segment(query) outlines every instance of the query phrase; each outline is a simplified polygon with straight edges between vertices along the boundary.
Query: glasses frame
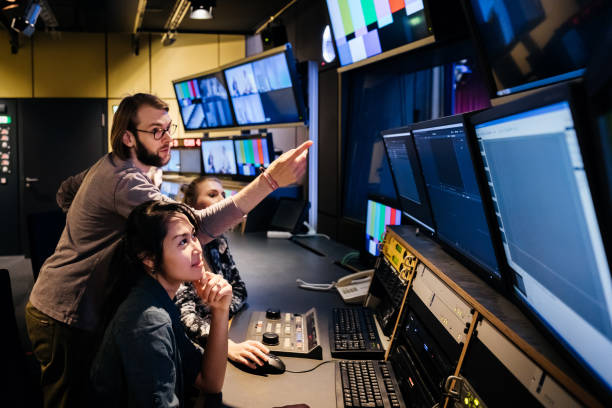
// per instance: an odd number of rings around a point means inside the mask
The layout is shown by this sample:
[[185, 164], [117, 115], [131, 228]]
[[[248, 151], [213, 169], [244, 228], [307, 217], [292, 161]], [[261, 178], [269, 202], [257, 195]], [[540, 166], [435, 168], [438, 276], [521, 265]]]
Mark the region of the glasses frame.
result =
[[[154, 140], [161, 140], [166, 133], [170, 136], [174, 135], [177, 129], [178, 125], [176, 124], [172, 124], [166, 129], [157, 129], [157, 131], [142, 130], [142, 129], [133, 128], [133, 131], [148, 133], [153, 135]], [[158, 136], [157, 133], [161, 131], [161, 132]]]

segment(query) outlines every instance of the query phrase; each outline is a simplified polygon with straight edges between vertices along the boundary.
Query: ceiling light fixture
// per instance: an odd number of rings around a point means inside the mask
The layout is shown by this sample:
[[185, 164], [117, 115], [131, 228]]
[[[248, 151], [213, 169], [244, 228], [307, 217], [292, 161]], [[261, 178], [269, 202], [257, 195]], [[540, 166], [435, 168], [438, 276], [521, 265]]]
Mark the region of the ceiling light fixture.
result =
[[2, 10], [7, 10], [19, 7], [19, 4], [16, 3], [15, 0], [3, 0], [5, 1], [0, 1], [0, 6]]
[[217, 5], [215, 0], [192, 0], [191, 3], [192, 4], [190, 18], [193, 19], [213, 19], [212, 9]]
[[27, 7], [24, 17], [13, 18], [11, 24], [11, 28], [16, 31], [21, 33], [26, 36], [30, 36], [34, 33], [35, 29], [35, 25], [39, 15], [41, 11], [41, 6], [38, 2], [33, 2]]

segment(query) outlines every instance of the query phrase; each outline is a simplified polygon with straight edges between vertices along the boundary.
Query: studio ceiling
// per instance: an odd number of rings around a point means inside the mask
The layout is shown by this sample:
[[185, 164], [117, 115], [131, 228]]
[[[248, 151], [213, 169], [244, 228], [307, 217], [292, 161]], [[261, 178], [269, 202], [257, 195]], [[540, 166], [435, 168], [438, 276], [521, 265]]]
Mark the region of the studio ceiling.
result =
[[[56, 31], [98, 32], [115, 32], [132, 33], [139, 2], [138, 0], [46, 0], [55, 16], [58, 24]], [[191, 20], [188, 13], [178, 28], [178, 32], [253, 34], [257, 28], [291, 1], [289, 0], [217, 0], [217, 6], [213, 9], [214, 20]], [[175, 4], [175, 0], [146, 0], [146, 7], [140, 30], [142, 32], [165, 32], [164, 26]], [[5, 25], [15, 17], [23, 16], [26, 7], [31, 0], [15, 0], [21, 6], [1, 12], [5, 15], [0, 20]], [[40, 18], [36, 26], [36, 30], [46, 30]]]

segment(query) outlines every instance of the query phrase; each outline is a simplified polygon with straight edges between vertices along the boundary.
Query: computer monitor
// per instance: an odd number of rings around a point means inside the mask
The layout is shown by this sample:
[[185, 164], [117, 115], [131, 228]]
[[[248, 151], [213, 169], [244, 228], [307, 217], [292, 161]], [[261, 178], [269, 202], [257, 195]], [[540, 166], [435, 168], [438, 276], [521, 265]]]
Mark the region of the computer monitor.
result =
[[435, 228], [422, 174], [410, 127], [404, 127], [381, 132], [382, 137], [389, 162], [393, 179], [399, 199], [400, 207], [404, 214], [431, 234], [435, 233]]
[[236, 154], [237, 168], [237, 174], [243, 176], [254, 177], [258, 175], [258, 169], [263, 166], [264, 168], [270, 165], [273, 160], [273, 144], [271, 134], [254, 135], [234, 138], [234, 145]]
[[192, 130], [218, 128], [236, 126], [233, 118], [229, 99], [224, 77], [221, 72], [215, 72], [210, 74], [189, 79], [173, 81], [174, 88], [185, 130]]
[[202, 173], [201, 159], [200, 148], [181, 148], [177, 149], [180, 155], [180, 163], [181, 173], [196, 174], [198, 175]]
[[599, 208], [596, 179], [590, 159], [598, 154], [592, 150], [593, 136], [584, 130], [582, 103], [576, 103], [574, 86], [558, 86], [475, 115], [472, 119], [493, 206], [507, 266], [514, 275], [514, 291], [517, 297], [560, 341], [571, 353], [608, 391], [612, 390], [612, 365], [607, 357], [612, 355], [612, 281], [609, 263], [609, 242], [601, 238], [610, 208]]
[[492, 1], [488, 0], [470, 0], [466, 5], [468, 17], [480, 50], [483, 62], [487, 67], [488, 78], [495, 95], [500, 96], [569, 79], [582, 75], [602, 34], [612, 21], [612, 2], [597, 0], [571, 0], [560, 2], [556, 0], [523, 1], [509, 0]]
[[267, 125], [304, 122], [304, 103], [290, 44], [287, 44], [250, 61], [223, 70], [229, 89], [236, 121], [239, 126], [258, 125]]
[[182, 200], [181, 183], [168, 181], [162, 181], [160, 188], [161, 193], [175, 200], [180, 201]]
[[202, 139], [201, 146], [202, 160], [204, 167], [203, 173], [209, 175], [237, 175], [236, 161], [233, 140], [226, 138], [214, 138], [212, 139]]
[[367, 203], [366, 230], [365, 239], [365, 247], [367, 252], [373, 256], [378, 256], [380, 252], [379, 245], [383, 240], [386, 225], [401, 225], [401, 211], [395, 207], [398, 205], [392, 204], [392, 200], [386, 199], [381, 197], [369, 196]]
[[464, 114], [423, 122], [412, 125], [412, 131], [436, 225], [437, 239], [476, 265], [482, 276], [499, 287], [503, 286], [503, 282], [492, 243], [479, 186], [474, 169], [474, 164], [467, 138], [464, 122]]
[[366, 1], [326, 0], [338, 55], [342, 66], [349, 65], [397, 48], [426, 37], [430, 35], [430, 26], [428, 22], [425, 4], [423, 0], [388, 1]]
[[179, 173], [181, 170], [180, 152], [174, 148], [170, 150], [171, 156], [170, 160], [166, 165], [162, 167], [163, 172]]

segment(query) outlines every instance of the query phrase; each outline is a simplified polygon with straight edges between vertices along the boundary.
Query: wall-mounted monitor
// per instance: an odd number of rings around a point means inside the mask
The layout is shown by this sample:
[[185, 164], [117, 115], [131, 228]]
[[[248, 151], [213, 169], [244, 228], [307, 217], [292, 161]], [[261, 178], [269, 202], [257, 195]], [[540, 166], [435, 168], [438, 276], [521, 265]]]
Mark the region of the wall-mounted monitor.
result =
[[218, 72], [185, 80], [174, 81], [173, 83], [185, 131], [228, 127], [235, 126], [224, 76], [221, 72]]
[[223, 70], [231, 99], [236, 120], [238, 126], [263, 125], [304, 122], [304, 103], [290, 44], [287, 44], [246, 62], [226, 68]]
[[180, 155], [180, 173], [196, 174], [198, 175], [202, 173], [202, 168], [200, 148], [179, 148], [178, 151]]
[[171, 156], [170, 160], [166, 165], [162, 167], [163, 172], [179, 173], [181, 170], [180, 153], [177, 149], [173, 148], [170, 150]]
[[271, 134], [261, 134], [234, 138], [234, 148], [236, 156], [237, 168], [237, 174], [243, 176], [256, 176], [259, 174], [258, 169], [261, 167], [268, 167], [273, 160], [273, 144]]
[[612, 356], [612, 281], [609, 263], [609, 241], [601, 237], [609, 222], [609, 208], [602, 208], [596, 172], [597, 166], [593, 159], [601, 154], [590, 131], [585, 131], [583, 103], [577, 101], [574, 87], [558, 86], [478, 114], [471, 119], [480, 151], [497, 228], [500, 232], [503, 260], [514, 276], [514, 291], [517, 297], [560, 341], [593, 377], [610, 392], [612, 388], [612, 365], [608, 356]]
[[603, 33], [612, 20], [612, 3], [604, 0], [570, 0], [561, 2], [557, 0], [539, 0], [535, 1], [517, 0], [470, 0], [467, 4], [466, 10], [483, 59], [484, 65], [488, 66], [488, 78], [494, 94], [500, 96], [537, 87], [572, 78], [582, 75]]
[[477, 266], [478, 270], [487, 281], [499, 287], [503, 287], [503, 281], [497, 261], [476, 174], [464, 122], [464, 114], [413, 124], [412, 130], [435, 223], [437, 238], [448, 247]]
[[387, 0], [365, 1], [327, 0], [327, 5], [337, 50], [341, 65], [346, 66], [398, 48], [422, 39], [431, 35], [430, 28], [427, 17], [426, 6], [423, 0]]
[[382, 137], [391, 169], [392, 176], [398, 196], [401, 209], [406, 216], [431, 233], [435, 233], [435, 228], [428, 198], [411, 130], [408, 126], [381, 132]]
[[182, 201], [183, 194], [181, 191], [181, 183], [168, 181], [162, 181], [160, 188], [161, 193], [177, 201]]
[[396, 208], [398, 204], [393, 201], [381, 197], [369, 196], [367, 203], [365, 246], [366, 251], [373, 256], [378, 256], [380, 252], [379, 246], [383, 239], [386, 225], [400, 225], [402, 215], [400, 210]]
[[237, 175], [236, 160], [234, 149], [234, 142], [230, 139], [213, 138], [211, 139], [203, 139], [201, 143], [201, 152], [204, 169], [203, 173], [209, 175]]

